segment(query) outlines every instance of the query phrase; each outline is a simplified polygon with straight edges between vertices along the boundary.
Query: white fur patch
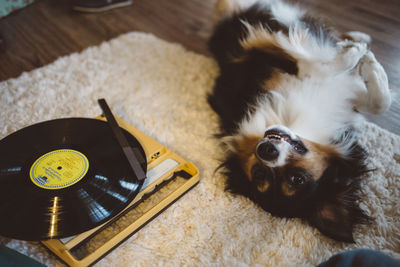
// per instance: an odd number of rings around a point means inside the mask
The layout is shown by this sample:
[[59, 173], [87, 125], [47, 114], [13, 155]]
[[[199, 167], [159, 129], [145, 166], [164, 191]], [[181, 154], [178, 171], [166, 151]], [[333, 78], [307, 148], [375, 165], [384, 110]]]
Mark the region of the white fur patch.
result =
[[271, 3], [270, 7], [272, 14], [277, 21], [287, 26], [291, 25], [298, 22], [299, 19], [306, 13], [299, 8], [295, 6], [286, 4], [286, 3], [279, 1], [273, 1], [275, 2]]
[[333, 60], [337, 54], [337, 49], [330, 43], [325, 40], [318, 38], [310, 33], [308, 29], [304, 27], [304, 24], [298, 22], [290, 25], [288, 35], [281, 33], [277, 33], [275, 38], [282, 48], [286, 50], [289, 54], [298, 59], [303, 59], [309, 61], [317, 61], [328, 62]]
[[[257, 25], [252, 25], [246, 21], [241, 21], [246, 28], [247, 32], [247, 36], [240, 41], [242, 47], [246, 49], [257, 47], [262, 49], [262, 45], [270, 44], [276, 47], [282, 48], [289, 56], [296, 59], [300, 71], [299, 76], [304, 77], [308, 76], [321, 77], [325, 77], [324, 73], [334, 71], [339, 72], [347, 69], [353, 62], [346, 62], [355, 57], [342, 52], [342, 48], [335, 46], [326, 39], [322, 39], [310, 33], [304, 24], [295, 19], [288, 26], [288, 34], [281, 31], [276, 32], [272, 32], [268, 25], [259, 24]], [[354, 66], [363, 55], [362, 50], [359, 57], [355, 60]], [[351, 52], [357, 49], [355, 45], [355, 49], [351, 48], [343, 52]]]
[[264, 133], [269, 126], [276, 125], [282, 125], [288, 128], [297, 135], [311, 141], [323, 144], [330, 144], [334, 135], [340, 135], [343, 129], [349, 125], [356, 123], [361, 119], [361, 115], [353, 111], [353, 106], [352, 101], [360, 91], [364, 90], [364, 84], [361, 79], [346, 73], [341, 75], [332, 77], [323, 81], [316, 82], [311, 79], [300, 79], [294, 76], [283, 74], [281, 78], [281, 82], [276, 90], [270, 91], [271, 97], [260, 97], [255, 107], [256, 111], [241, 122], [239, 133], [248, 135]]

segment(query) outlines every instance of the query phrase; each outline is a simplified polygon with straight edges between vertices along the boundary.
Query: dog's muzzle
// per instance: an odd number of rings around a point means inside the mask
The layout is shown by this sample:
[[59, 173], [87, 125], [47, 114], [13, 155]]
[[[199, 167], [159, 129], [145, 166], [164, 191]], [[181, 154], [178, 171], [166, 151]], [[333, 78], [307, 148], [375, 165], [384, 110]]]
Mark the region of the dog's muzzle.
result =
[[[272, 162], [278, 160], [281, 153], [286, 154], [289, 149], [301, 155], [305, 154], [308, 151], [304, 144], [297, 136], [293, 134], [287, 129], [283, 129], [283, 127], [274, 127], [269, 129], [265, 133], [264, 138], [259, 141], [256, 147], [255, 153], [259, 159], [268, 162]], [[287, 158], [284, 154], [282, 157]]]
[[256, 153], [259, 158], [266, 161], [271, 161], [277, 159], [279, 155], [279, 151], [276, 146], [272, 142], [268, 140], [262, 139], [258, 144], [256, 149]]

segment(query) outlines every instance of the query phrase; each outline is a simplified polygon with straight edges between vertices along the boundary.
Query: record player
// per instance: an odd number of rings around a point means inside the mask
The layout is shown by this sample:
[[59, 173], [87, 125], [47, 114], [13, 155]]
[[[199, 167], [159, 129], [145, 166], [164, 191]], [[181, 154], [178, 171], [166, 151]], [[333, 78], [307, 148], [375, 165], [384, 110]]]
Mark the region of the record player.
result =
[[[46, 212], [42, 212], [42, 208], [31, 208], [42, 216], [37, 219], [39, 223], [46, 224], [46, 230], [42, 231], [39, 226], [37, 233], [30, 234], [19, 231], [19, 225], [2, 224], [2, 235], [25, 240], [38, 240], [63, 261], [70, 266], [87, 266], [95, 263], [128, 238], [139, 230], [193, 187], [199, 182], [199, 171], [193, 163], [185, 160], [175, 153], [121, 119], [114, 117], [104, 100], [99, 100], [104, 114], [94, 119], [68, 119], [35, 125], [22, 130], [22, 139], [17, 131], [15, 140], [6, 137], [6, 145], [22, 141], [30, 133], [42, 132], [44, 128], [52, 133], [53, 123], [58, 128], [67, 128], [74, 124], [74, 129], [88, 125], [91, 129], [98, 124], [102, 132], [104, 128], [104, 122], [110, 124], [112, 131], [118, 142], [116, 143], [113, 136], [106, 139], [112, 139], [111, 150], [119, 150], [114, 153], [119, 161], [114, 165], [108, 162], [115, 160], [109, 158], [105, 161], [100, 157], [93, 163], [90, 150], [97, 151], [97, 147], [86, 150], [77, 144], [71, 151], [64, 149], [50, 149], [51, 152], [32, 156], [28, 165], [31, 180], [27, 186], [23, 185], [23, 190], [34, 188], [39, 199], [43, 192], [52, 195], [51, 201], [47, 200], [45, 205]], [[57, 163], [58, 168], [63, 170], [68, 169], [69, 175], [73, 169], [76, 174], [72, 180], [63, 180], [62, 174], [55, 174], [57, 168], [52, 169], [44, 166], [51, 166], [59, 157], [74, 157], [79, 159], [72, 162], [81, 163], [71, 167], [69, 163], [62, 164]], [[121, 161], [124, 165], [123, 169], [133, 169], [134, 174], [112, 170], [112, 175], [100, 175], [104, 165], [110, 164], [115, 169]], [[5, 181], [11, 176], [19, 177], [27, 176], [21, 167], [14, 167], [1, 174]], [[95, 218], [88, 223], [76, 224], [73, 217], [83, 212]], [[78, 203], [88, 203], [86, 207], [73, 206], [69, 208], [69, 200], [75, 198], [79, 192]], [[108, 184], [104, 180], [112, 176], [116, 172], [118, 187]], [[91, 192], [101, 192], [102, 197], [96, 198], [90, 197]], [[7, 213], [14, 211], [3, 204], [0, 208]], [[37, 196], [32, 193], [28, 193], [27, 198], [34, 201]], [[71, 221], [74, 227], [64, 226], [63, 221]], [[52, 175], [56, 178], [53, 184], [47, 176]], [[22, 200], [22, 204], [15, 204], [22, 207], [30, 206]], [[85, 143], [90, 143], [92, 138], [84, 137]], [[14, 214], [13, 222], [18, 222], [20, 218]], [[82, 190], [90, 195], [82, 197]], [[120, 155], [121, 148], [127, 159]], [[51, 144], [51, 141], [38, 141], [47, 144]], [[106, 211], [111, 204], [112, 208], [110, 213]], [[73, 133], [68, 137], [77, 139]], [[97, 170], [91, 173], [91, 166]], [[104, 134], [96, 133], [100, 138]], [[22, 153], [12, 152], [18, 156]], [[8, 166], [17, 165], [11, 162]], [[90, 211], [76, 211], [81, 209]], [[62, 140], [67, 139], [63, 135]]]

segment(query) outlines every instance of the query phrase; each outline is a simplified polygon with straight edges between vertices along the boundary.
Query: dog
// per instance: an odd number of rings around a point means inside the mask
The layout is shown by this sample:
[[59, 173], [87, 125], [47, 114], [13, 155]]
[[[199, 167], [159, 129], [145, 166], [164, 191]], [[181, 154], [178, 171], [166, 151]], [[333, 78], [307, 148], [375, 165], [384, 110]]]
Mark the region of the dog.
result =
[[217, 61], [220, 71], [212, 92], [208, 96], [208, 102], [220, 118], [220, 133], [216, 134], [225, 148], [221, 166], [227, 179], [227, 191], [247, 197], [274, 216], [287, 217], [298, 217], [306, 220], [324, 234], [339, 241], [354, 242], [353, 229], [356, 224], [369, 223], [373, 221], [359, 206], [363, 175], [370, 170], [366, 163], [367, 152], [358, 142], [360, 124], [364, 119], [361, 112], [377, 114], [385, 112], [392, 102], [386, 73], [369, 48], [370, 36], [364, 33], [358, 32], [339, 33], [297, 6], [276, 0], [218, 0], [216, 6], [218, 21], [209, 40], [209, 49]]

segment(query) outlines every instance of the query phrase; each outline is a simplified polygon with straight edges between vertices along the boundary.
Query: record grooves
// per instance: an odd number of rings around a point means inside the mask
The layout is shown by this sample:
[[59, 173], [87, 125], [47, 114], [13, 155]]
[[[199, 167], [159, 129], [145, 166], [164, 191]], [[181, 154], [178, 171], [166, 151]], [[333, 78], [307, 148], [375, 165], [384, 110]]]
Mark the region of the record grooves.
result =
[[[26, 240], [43, 240], [53, 238], [61, 238], [78, 234], [102, 224], [120, 212], [134, 199], [143, 183], [136, 176], [134, 172], [130, 167], [124, 154], [107, 122], [95, 119], [79, 118], [70, 118], [47, 121], [30, 126], [11, 134], [0, 141], [0, 212], [2, 219], [0, 223], [0, 235], [12, 238]], [[136, 138], [123, 129], [124, 134], [137, 157], [140, 161], [140, 165], [145, 173], [147, 169], [146, 156], [142, 147]]]

